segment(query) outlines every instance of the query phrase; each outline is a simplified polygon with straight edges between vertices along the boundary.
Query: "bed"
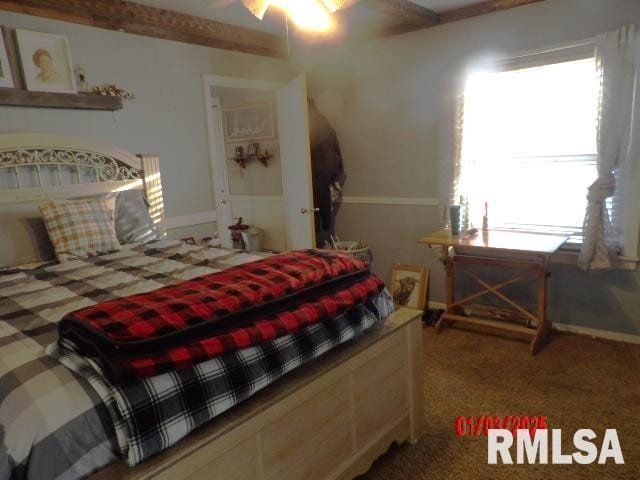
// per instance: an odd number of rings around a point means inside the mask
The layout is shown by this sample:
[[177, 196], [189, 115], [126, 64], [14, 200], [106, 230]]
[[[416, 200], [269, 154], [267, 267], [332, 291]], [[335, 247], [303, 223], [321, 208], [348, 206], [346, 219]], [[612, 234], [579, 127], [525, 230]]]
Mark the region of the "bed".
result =
[[[380, 306], [372, 304], [367, 314], [336, 320], [337, 331], [324, 332], [321, 325], [300, 334], [298, 338], [241, 352], [241, 361], [251, 366], [252, 376], [238, 389], [233, 366], [239, 363], [238, 353], [198, 371], [198, 378], [205, 376], [221, 385], [234, 384], [236, 388], [227, 388], [213, 406], [211, 416], [194, 415], [152, 433], [143, 432], [127, 443], [112, 410], [113, 391], [96, 384], [83, 365], [56, 352], [57, 322], [66, 312], [120, 296], [147, 291], [259, 259], [253, 255], [162, 240], [149, 244], [131, 244], [117, 253], [61, 264], [49, 263], [8, 268], [0, 274], [0, 460], [0, 477], [73, 478], [91, 475], [100, 478], [348, 478], [363, 473], [393, 442], [416, 441], [423, 429], [422, 354], [420, 312], [401, 308], [381, 323]], [[87, 139], [41, 134], [1, 134], [0, 139], [0, 170], [14, 174], [15, 181], [0, 188], [0, 209], [51, 198], [69, 198], [99, 195], [130, 189], [143, 189], [150, 203], [150, 213], [160, 232], [163, 228], [162, 184], [157, 156], [136, 156], [120, 149]], [[270, 357], [261, 348], [291, 360], [274, 370], [272, 363], [260, 371], [260, 361]], [[190, 398], [187, 386], [195, 382], [184, 374], [172, 391], [181, 393], [183, 403]], [[116, 393], [131, 398], [158, 386], [149, 384], [136, 390]], [[159, 395], [146, 403], [158, 402]], [[138, 450], [129, 446], [144, 445]]]

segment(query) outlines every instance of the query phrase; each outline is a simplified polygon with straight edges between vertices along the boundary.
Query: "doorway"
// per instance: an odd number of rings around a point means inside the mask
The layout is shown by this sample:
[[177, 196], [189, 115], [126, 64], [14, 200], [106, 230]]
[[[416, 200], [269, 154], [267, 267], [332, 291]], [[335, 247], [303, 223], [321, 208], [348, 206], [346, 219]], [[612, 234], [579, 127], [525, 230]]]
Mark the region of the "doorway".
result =
[[241, 217], [243, 222], [265, 231], [264, 248], [277, 251], [313, 247], [315, 243], [313, 223], [313, 203], [307, 107], [306, 102], [306, 80], [303, 76], [286, 85], [272, 82], [206, 75], [203, 79], [212, 181], [216, 206], [218, 231], [225, 247], [232, 247], [228, 228]]

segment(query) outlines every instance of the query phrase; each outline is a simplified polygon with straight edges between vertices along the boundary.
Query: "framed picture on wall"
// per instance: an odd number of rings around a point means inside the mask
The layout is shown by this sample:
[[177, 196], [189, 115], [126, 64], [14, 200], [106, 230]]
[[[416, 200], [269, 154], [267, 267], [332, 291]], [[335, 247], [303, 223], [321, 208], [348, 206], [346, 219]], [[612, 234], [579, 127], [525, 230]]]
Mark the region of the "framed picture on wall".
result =
[[9, 59], [9, 55], [6, 43], [4, 37], [4, 29], [0, 26], [0, 87], [9, 88], [15, 87], [11, 65]]
[[67, 38], [64, 36], [26, 30], [16, 30], [16, 36], [22, 69], [27, 90], [49, 92], [76, 93], [75, 77]]
[[428, 281], [428, 272], [425, 267], [419, 266], [398, 264], [394, 266], [392, 273], [392, 284], [391, 286], [394, 303], [397, 307], [407, 307], [421, 310], [425, 310]]
[[229, 142], [239, 142], [275, 138], [275, 127], [272, 102], [257, 104], [239, 107], [232, 107], [224, 109], [225, 138]]

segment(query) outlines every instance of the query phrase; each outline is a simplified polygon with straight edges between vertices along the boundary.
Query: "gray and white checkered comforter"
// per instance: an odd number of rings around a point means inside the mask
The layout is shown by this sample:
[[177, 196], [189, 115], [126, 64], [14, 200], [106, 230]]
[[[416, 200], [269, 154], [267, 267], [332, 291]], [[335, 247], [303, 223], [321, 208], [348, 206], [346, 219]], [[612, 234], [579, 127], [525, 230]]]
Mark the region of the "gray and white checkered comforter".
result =
[[[29, 270], [0, 273], [0, 478], [76, 478], [85, 476], [122, 456], [132, 465], [174, 444], [196, 427], [240, 402], [283, 375], [370, 327], [390, 313], [392, 306], [386, 293], [351, 314], [342, 316], [330, 325], [315, 325], [269, 343], [216, 358], [180, 372], [174, 372], [116, 388], [108, 384], [99, 374], [97, 364], [56, 346], [58, 321], [68, 312], [114, 298], [154, 290], [160, 287], [258, 259], [255, 255], [192, 246], [166, 240], [157, 243], [125, 249], [114, 254]], [[51, 356], [45, 354], [47, 345]]]

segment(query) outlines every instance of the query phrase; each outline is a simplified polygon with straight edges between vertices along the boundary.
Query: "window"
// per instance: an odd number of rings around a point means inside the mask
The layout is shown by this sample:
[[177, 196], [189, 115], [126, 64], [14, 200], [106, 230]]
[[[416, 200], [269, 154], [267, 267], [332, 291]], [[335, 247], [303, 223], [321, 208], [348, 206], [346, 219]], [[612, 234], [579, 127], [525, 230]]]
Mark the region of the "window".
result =
[[476, 73], [469, 76], [465, 87], [460, 179], [457, 192], [469, 198], [469, 218], [475, 226], [481, 225], [484, 203], [488, 202], [490, 227], [531, 231], [568, 233], [574, 242], [579, 243], [587, 204], [587, 189], [597, 177], [596, 162], [596, 141], [597, 113], [600, 89], [594, 57], [526, 68]]

